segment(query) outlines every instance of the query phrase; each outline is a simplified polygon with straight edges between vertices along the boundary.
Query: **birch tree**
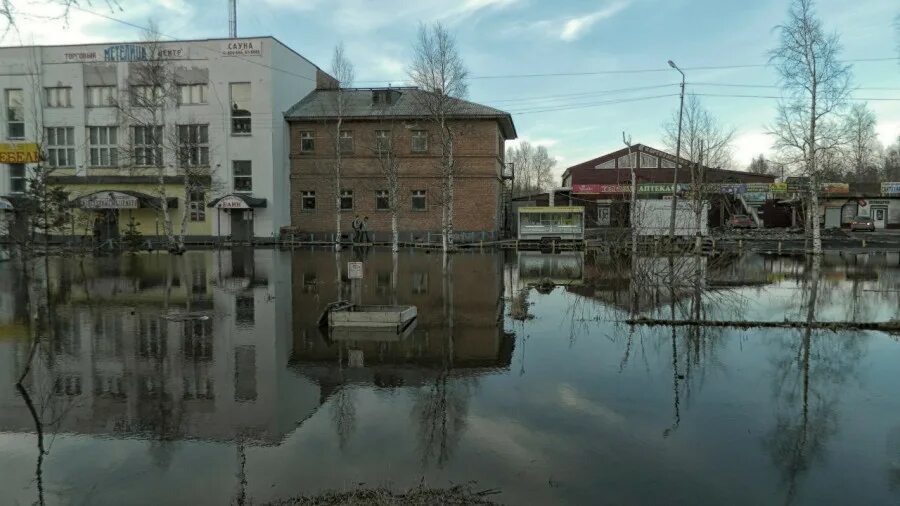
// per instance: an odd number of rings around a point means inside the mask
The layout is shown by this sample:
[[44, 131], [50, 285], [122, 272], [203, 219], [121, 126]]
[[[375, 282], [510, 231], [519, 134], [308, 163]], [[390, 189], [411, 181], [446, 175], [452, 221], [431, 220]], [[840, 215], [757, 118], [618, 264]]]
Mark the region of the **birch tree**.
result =
[[464, 102], [458, 100], [466, 97], [468, 72], [457, 48], [455, 38], [440, 22], [430, 26], [423, 24], [419, 26], [418, 36], [413, 48], [414, 56], [408, 73], [411, 81], [425, 92], [416, 94], [419, 104], [436, 127], [441, 157], [440, 164], [440, 172], [442, 181], [440, 200], [442, 208], [442, 247], [444, 252], [453, 249], [454, 187], [454, 180], [456, 173], [455, 142], [457, 133], [451, 122]]
[[845, 121], [845, 131], [847, 136], [846, 149], [847, 159], [857, 181], [877, 180], [878, 152], [880, 148], [876, 132], [876, 118], [874, 112], [864, 103], [857, 103], [851, 107]]
[[813, 0], [794, 0], [790, 8], [787, 22], [776, 27], [780, 41], [778, 46], [770, 52], [770, 60], [778, 72], [785, 97], [779, 104], [775, 122], [769, 129], [775, 140], [774, 144], [788, 163], [793, 163], [810, 179], [808, 212], [813, 213], [811, 221], [813, 250], [814, 254], [822, 253], [821, 230], [818, 208], [818, 196], [820, 180], [820, 169], [817, 164], [821, 152], [841, 144], [842, 130], [833, 117], [845, 104], [850, 92], [851, 68], [838, 60], [841, 47], [837, 33], [827, 34], [813, 8]]
[[371, 148], [378, 160], [379, 167], [387, 185], [388, 208], [390, 213], [391, 219], [392, 252], [397, 253], [399, 249], [399, 236], [398, 219], [401, 202], [400, 195], [400, 162], [396, 152], [394, 139], [396, 134], [394, 121], [380, 125], [386, 129], [389, 136], [385, 139], [376, 137], [376, 144]]
[[347, 105], [347, 95], [344, 91], [351, 86], [354, 79], [354, 67], [345, 54], [344, 44], [340, 43], [334, 49], [331, 65], [331, 72], [337, 83], [335, 102], [335, 114], [336, 118], [333, 128], [334, 155], [332, 167], [332, 176], [335, 204], [335, 222], [336, 228], [335, 247], [338, 251], [341, 247], [341, 208], [340, 204], [341, 194], [341, 177], [343, 165], [343, 155], [341, 134]]

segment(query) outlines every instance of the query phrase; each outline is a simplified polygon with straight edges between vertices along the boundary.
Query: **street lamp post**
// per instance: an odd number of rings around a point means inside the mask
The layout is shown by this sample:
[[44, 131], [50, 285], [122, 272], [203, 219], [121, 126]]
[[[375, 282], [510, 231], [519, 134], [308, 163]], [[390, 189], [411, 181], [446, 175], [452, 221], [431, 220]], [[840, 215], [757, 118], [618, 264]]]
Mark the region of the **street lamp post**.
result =
[[671, 210], [669, 232], [669, 238], [670, 242], [674, 242], [676, 214], [676, 209], [678, 182], [678, 171], [680, 163], [680, 154], [682, 130], [682, 125], [683, 107], [685, 87], [685, 75], [681, 69], [671, 60], [668, 61], [669, 66], [676, 70], [681, 74], [682, 78], [680, 85], [680, 100], [678, 129], [676, 145], [676, 159], [673, 180], [673, 188]]

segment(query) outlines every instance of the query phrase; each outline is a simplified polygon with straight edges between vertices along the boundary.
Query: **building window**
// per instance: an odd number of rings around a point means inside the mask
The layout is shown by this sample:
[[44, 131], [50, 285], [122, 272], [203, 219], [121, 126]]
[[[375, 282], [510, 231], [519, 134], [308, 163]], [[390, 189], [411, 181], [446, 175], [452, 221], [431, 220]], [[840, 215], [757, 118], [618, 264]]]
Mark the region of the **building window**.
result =
[[389, 200], [388, 191], [384, 190], [377, 190], [375, 193], [376, 206], [376, 210], [390, 210], [390, 205]]
[[617, 164], [619, 168], [634, 168], [636, 167], [635, 163], [636, 159], [636, 153], [627, 154], [622, 156], [618, 158]]
[[390, 134], [389, 130], [375, 130], [375, 149], [377, 153], [386, 153], [390, 148]]
[[411, 202], [413, 211], [426, 211], [426, 190], [416, 190], [412, 192]]
[[300, 132], [300, 149], [301, 153], [312, 153], [315, 149], [315, 145], [313, 132], [309, 131]]
[[658, 168], [658, 157], [644, 153], [641, 153], [640, 158], [640, 164], [642, 168]]
[[56, 168], [71, 167], [75, 167], [74, 131], [74, 127], [50, 127], [45, 129], [47, 162], [52, 167]]
[[235, 160], [233, 163], [233, 172], [234, 192], [252, 192], [253, 188], [252, 183], [252, 166], [251, 161], [243, 161]]
[[240, 324], [251, 324], [255, 323], [255, 305], [253, 294], [249, 294], [237, 295], [235, 301], [235, 310], [236, 322]]
[[24, 193], [26, 188], [26, 170], [24, 164], [9, 164], [10, 172], [10, 192], [15, 194], [18, 193]]
[[339, 147], [341, 153], [353, 153], [353, 141], [352, 132], [347, 130], [341, 130], [339, 138]]
[[309, 212], [316, 210], [316, 198], [315, 191], [303, 191], [301, 194], [301, 210]]
[[115, 105], [115, 86], [86, 86], [86, 103], [87, 107], [109, 107]]
[[615, 159], [611, 159], [603, 162], [598, 165], [597, 168], [602, 169], [608, 169], [615, 168]]
[[667, 159], [662, 159], [661, 166], [663, 168], [675, 168], [675, 162]]
[[251, 92], [250, 83], [230, 83], [231, 101], [231, 131], [232, 135], [247, 135], [251, 133], [251, 119], [250, 104]]
[[71, 101], [71, 87], [49, 87], [45, 89], [45, 97], [46, 107], [51, 108], [67, 108], [72, 106]]
[[105, 127], [88, 127], [89, 155], [89, 165], [95, 167], [114, 167], [118, 165], [117, 134], [117, 127], [103, 126]]
[[134, 163], [136, 166], [153, 167], [157, 167], [162, 166], [162, 149], [161, 144], [162, 130], [162, 126], [135, 126], [133, 129], [133, 151]]
[[426, 153], [428, 149], [428, 144], [427, 131], [423, 130], [412, 130], [411, 145], [411, 151], [414, 153]]
[[183, 84], [178, 86], [178, 101], [180, 105], [187, 105], [206, 104], [207, 102], [208, 84]]
[[178, 125], [179, 162], [182, 167], [205, 167], [209, 166], [209, 148], [208, 125], [193, 124], [191, 125]]
[[7, 139], [24, 139], [25, 135], [24, 112], [24, 97], [22, 89], [6, 89], [7, 129]]
[[353, 192], [350, 190], [342, 190], [340, 196], [340, 210], [353, 210]]
[[131, 95], [132, 105], [143, 107], [158, 107], [162, 106], [163, 96], [163, 91], [161, 86], [155, 85], [136, 85], [131, 87]]
[[194, 189], [189, 192], [189, 200], [188, 204], [190, 216], [190, 221], [195, 222], [204, 222], [206, 218], [205, 215], [205, 192], [201, 189]]

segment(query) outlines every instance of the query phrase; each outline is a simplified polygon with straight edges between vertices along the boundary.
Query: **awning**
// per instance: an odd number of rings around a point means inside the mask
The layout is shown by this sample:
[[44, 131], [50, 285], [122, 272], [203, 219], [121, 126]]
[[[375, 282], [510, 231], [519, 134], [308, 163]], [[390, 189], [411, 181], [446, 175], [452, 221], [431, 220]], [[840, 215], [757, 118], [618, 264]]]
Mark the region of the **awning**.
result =
[[[84, 209], [135, 209], [142, 208], [159, 209], [162, 207], [160, 198], [149, 195], [145, 193], [133, 191], [111, 190], [104, 190], [76, 198], [72, 202], [73, 207]], [[167, 208], [173, 209], [177, 208], [178, 199], [174, 197], [167, 197]]]
[[10, 211], [15, 209], [14, 205], [8, 199], [1, 197], [0, 198], [0, 210], [10, 210]]
[[256, 198], [249, 195], [241, 194], [229, 194], [211, 201], [208, 205], [209, 208], [226, 209], [240, 209], [263, 208], [267, 207], [267, 202], [265, 198]]

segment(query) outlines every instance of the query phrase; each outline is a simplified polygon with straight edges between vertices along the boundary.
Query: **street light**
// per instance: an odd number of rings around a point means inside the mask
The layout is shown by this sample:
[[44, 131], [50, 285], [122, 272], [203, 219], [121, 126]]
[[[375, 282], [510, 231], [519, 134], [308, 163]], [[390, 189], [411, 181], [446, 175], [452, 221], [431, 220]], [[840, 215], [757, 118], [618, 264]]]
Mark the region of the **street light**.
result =
[[674, 236], [676, 216], [676, 206], [678, 182], [678, 170], [680, 163], [680, 155], [682, 128], [683, 107], [685, 86], [685, 74], [672, 60], [668, 60], [668, 65], [672, 68], [676, 70], [681, 74], [682, 78], [680, 85], [680, 102], [678, 128], [676, 147], [676, 157], [673, 181], [673, 187], [669, 234], [670, 242], [674, 242]]

